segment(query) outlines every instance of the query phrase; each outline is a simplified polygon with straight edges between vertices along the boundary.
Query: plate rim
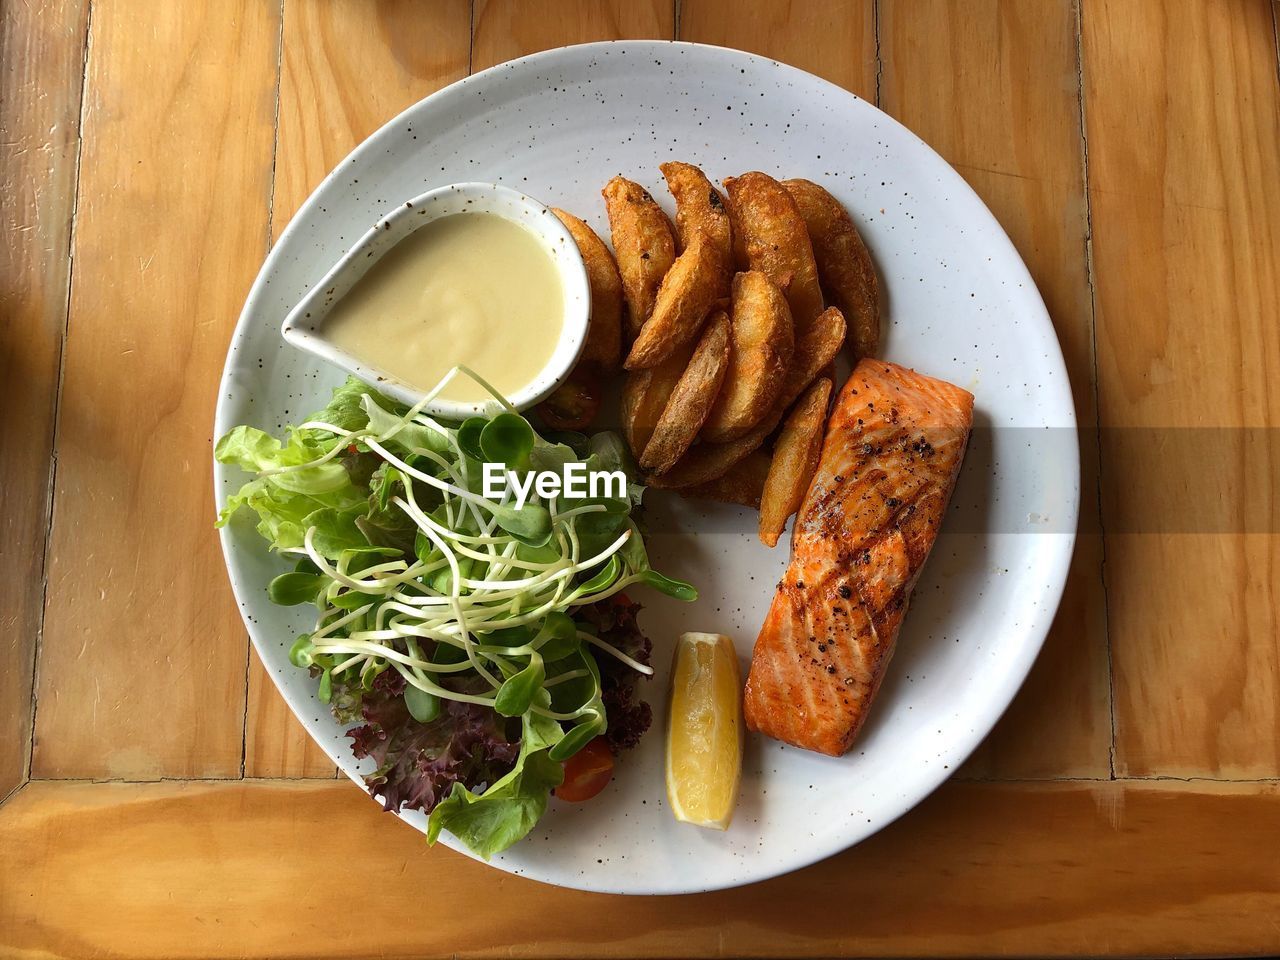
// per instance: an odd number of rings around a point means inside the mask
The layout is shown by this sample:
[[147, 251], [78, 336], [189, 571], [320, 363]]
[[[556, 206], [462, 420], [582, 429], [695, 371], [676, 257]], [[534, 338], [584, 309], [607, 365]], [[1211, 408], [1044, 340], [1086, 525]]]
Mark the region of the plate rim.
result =
[[[439, 838], [449, 848], [483, 864], [524, 879], [587, 892], [630, 895], [677, 895], [710, 892], [758, 883], [799, 870], [842, 853], [883, 830], [920, 805], [955, 773], [992, 731], [1023, 686], [1042, 649], [1062, 602], [1078, 535], [1082, 488], [1078, 419], [1062, 344], [1037, 284], [1008, 233], [983, 200], [953, 166], [916, 133], [867, 99], [818, 75], [769, 57], [724, 46], [675, 40], [604, 40], [556, 47], [499, 63], [445, 85], [403, 109], [379, 126], [334, 165], [306, 197], [268, 251], [250, 287], [229, 340], [214, 411], [214, 440], [228, 430], [229, 393], [238, 368], [232, 364], [266, 293], [269, 279], [304, 222], [319, 204], [319, 196], [346, 166], [374, 153], [385, 132], [434, 101], [495, 79], [498, 75], [572, 55], [621, 48], [647, 50], [683, 48], [778, 69], [805, 82], [822, 86], [873, 111], [878, 121], [910, 139], [937, 162], [940, 174], [951, 179], [945, 185], [986, 219], [992, 238], [1012, 271], [1017, 272], [1048, 335], [1040, 338], [1047, 352], [1046, 360], [1062, 373], [1048, 389], [1057, 394], [1051, 410], [1064, 422], [1052, 426], [1071, 430], [1070, 462], [1064, 464], [1072, 490], [1064, 502], [1071, 514], [1069, 529], [1034, 535], [1045, 539], [1039, 555], [1042, 589], [1035, 619], [1022, 630], [1024, 641], [1005, 663], [1005, 673], [1019, 679], [991, 699], [981, 714], [973, 714], [973, 731], [956, 739], [954, 768], [932, 767], [914, 781], [897, 813], [864, 829], [855, 828], [839, 833], [834, 846], [824, 852], [780, 857], [762, 869], [748, 870], [719, 882], [645, 889], [611, 883], [577, 882], [534, 876], [500, 860], [485, 861], [446, 833]], [[231, 530], [227, 526], [218, 531], [225, 568], [240, 617], [255, 652], [278, 692], [314, 742], [369, 799], [377, 798], [312, 732], [302, 710], [266, 662], [263, 652], [269, 641], [260, 638], [238, 590]], [[222, 509], [222, 492], [229, 468], [213, 460], [214, 509]], [[395, 817], [417, 830], [399, 810]]]

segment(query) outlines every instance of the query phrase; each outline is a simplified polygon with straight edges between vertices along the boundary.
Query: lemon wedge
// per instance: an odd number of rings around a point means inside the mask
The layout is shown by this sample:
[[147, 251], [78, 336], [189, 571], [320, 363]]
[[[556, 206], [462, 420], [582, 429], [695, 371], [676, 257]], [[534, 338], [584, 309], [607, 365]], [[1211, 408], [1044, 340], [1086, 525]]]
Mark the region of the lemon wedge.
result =
[[732, 639], [725, 635], [692, 632], [680, 635], [672, 670], [667, 737], [666, 776], [668, 799], [676, 820], [723, 831], [729, 826], [738, 794], [742, 759], [743, 723], [741, 709], [742, 686], [739, 664]]

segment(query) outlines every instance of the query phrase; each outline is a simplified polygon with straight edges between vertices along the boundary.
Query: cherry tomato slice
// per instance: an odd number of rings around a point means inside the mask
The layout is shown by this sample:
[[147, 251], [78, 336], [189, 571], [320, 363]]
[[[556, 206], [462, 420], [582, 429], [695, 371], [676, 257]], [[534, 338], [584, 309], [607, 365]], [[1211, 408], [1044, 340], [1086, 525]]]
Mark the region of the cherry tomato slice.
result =
[[605, 737], [601, 736], [592, 740], [582, 750], [564, 762], [564, 782], [553, 791], [559, 799], [570, 802], [581, 802], [591, 799], [601, 792], [611, 779], [614, 765], [614, 760]]

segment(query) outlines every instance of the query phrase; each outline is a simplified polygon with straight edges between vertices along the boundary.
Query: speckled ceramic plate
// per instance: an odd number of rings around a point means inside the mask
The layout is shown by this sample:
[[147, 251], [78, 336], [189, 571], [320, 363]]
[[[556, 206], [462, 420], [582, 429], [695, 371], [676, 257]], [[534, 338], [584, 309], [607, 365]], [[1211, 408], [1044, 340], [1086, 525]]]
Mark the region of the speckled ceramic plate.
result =
[[[250, 293], [230, 348], [216, 418], [217, 434], [243, 421], [272, 431], [321, 405], [342, 373], [284, 344], [278, 331], [285, 313], [375, 220], [406, 199], [447, 182], [498, 181], [581, 215], [607, 236], [599, 188], [616, 172], [636, 179], [664, 198], [658, 163], [671, 158], [699, 163], [715, 180], [751, 169], [823, 182], [853, 213], [878, 264], [886, 297], [885, 357], [966, 386], [977, 395], [978, 426], [943, 533], [924, 573], [874, 713], [850, 756], [831, 760], [749, 736], [740, 805], [727, 833], [708, 832], [675, 823], [664, 801], [661, 723], [622, 761], [611, 787], [588, 805], [556, 803], [528, 839], [491, 862], [499, 869], [574, 888], [625, 893], [690, 892], [745, 884], [800, 867], [853, 845], [902, 815], [948, 777], [988, 732], [1018, 689], [1039, 650], [1061, 594], [1074, 541], [1079, 489], [1074, 414], [1060, 348], [1040, 297], [1006, 234], [962, 179], [922, 141], [871, 105], [804, 72], [738, 51], [667, 42], [626, 42], [566, 48], [501, 65], [451, 86], [404, 112], [363, 143], [318, 187], [273, 249]], [[734, 634], [745, 662], [787, 554], [760, 546], [747, 511], [690, 504], [651, 493], [652, 557], [659, 568], [697, 583], [703, 598], [691, 607], [648, 594], [641, 624], [655, 641], [658, 672], [646, 694], [661, 716], [671, 640], [684, 629]], [[288, 665], [286, 651], [307, 615], [268, 603], [264, 586], [281, 568], [246, 523], [235, 523], [222, 536], [230, 577], [255, 647], [292, 709], [339, 766], [356, 781], [364, 770], [303, 672]], [[218, 467], [215, 487], [222, 497], [244, 478]], [[409, 813], [405, 821], [421, 829], [425, 818]], [[406, 830], [407, 851], [422, 840]]]

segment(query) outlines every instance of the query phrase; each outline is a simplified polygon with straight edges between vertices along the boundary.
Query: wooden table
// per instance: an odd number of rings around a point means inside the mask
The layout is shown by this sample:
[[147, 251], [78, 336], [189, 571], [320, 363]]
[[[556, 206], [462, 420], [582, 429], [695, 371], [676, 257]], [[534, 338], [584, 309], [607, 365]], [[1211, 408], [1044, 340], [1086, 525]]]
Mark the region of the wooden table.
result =
[[[1276, 484], [1280, 362], [1280, 88], [1274, 6], [1260, 0], [896, 0], [793, 4], [779, 0], [384, 0], [34, 0], [2, 6], [0, 110], [4, 219], [0, 417], [0, 822], [0, 953], [4, 956], [547, 956], [1276, 953], [1280, 951], [1280, 674]], [[971, 182], [1010, 232], [1045, 295], [1066, 354], [1084, 433], [1083, 528], [1065, 601], [1041, 658], [1016, 704], [961, 774], [901, 821], [855, 849], [789, 877], [726, 893], [665, 899], [613, 898], [564, 891], [503, 875], [420, 839], [341, 780], [288, 713], [247, 645], [211, 529], [210, 435], [216, 382], [238, 309], [265, 253], [306, 194], [348, 150], [399, 109], [473, 70], [558, 44], [627, 37], [675, 37], [749, 49], [808, 69], [873, 100], [929, 141]]]

